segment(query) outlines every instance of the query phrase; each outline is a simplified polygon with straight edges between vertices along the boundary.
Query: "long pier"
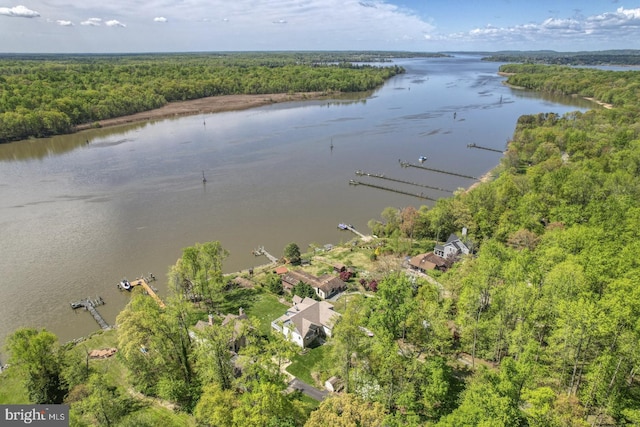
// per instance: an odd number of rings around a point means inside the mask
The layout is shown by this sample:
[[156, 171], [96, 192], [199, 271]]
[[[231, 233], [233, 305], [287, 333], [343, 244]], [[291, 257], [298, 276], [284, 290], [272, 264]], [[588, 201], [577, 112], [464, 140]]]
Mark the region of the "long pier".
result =
[[85, 299], [75, 302], [71, 303], [71, 306], [74, 310], [81, 307], [90, 312], [100, 327], [104, 330], [110, 329], [110, 326], [108, 324], [96, 309], [95, 307], [99, 305], [104, 305], [105, 303], [101, 296], [95, 300], [91, 300], [90, 298]]
[[260, 246], [256, 251], [255, 249], [252, 253], [256, 256], [260, 256], [263, 255], [268, 258], [271, 263], [276, 264], [279, 260], [274, 256], [269, 253], [265, 250], [264, 246]]
[[343, 230], [347, 230], [352, 232], [361, 238], [361, 239], [366, 241], [371, 240], [372, 236], [367, 236], [363, 234], [357, 230], [352, 226], [344, 223], [342, 223], [337, 227]]
[[481, 146], [474, 143], [469, 143], [471, 144], [467, 144], [467, 148], [474, 148], [481, 149], [485, 150], [499, 153], [503, 154], [504, 152], [501, 150], [488, 147]]
[[426, 196], [422, 193], [418, 194], [404, 191], [391, 188], [363, 182], [362, 181], [350, 180], [349, 183], [351, 185], [361, 185], [379, 189], [393, 192], [397, 193], [411, 196], [426, 200], [436, 201], [436, 199]]
[[131, 287], [142, 286], [145, 290], [158, 304], [161, 308], [165, 308], [166, 306], [165, 304], [156, 293], [152, 287], [148, 284], [146, 279], [143, 277], [130, 282]]
[[454, 191], [432, 186], [403, 180], [387, 177], [381, 174], [373, 174], [365, 172], [361, 170], [356, 170], [355, 173], [358, 176], [365, 176], [382, 179], [400, 183], [421, 187], [441, 191], [451, 193]]
[[404, 162], [400, 160], [400, 165], [405, 168], [410, 167], [418, 168], [421, 169], [434, 172], [446, 174], [474, 180], [479, 180], [479, 178], [472, 176], [462, 174], [433, 168], [429, 168], [424, 166], [413, 164], [406, 162]]

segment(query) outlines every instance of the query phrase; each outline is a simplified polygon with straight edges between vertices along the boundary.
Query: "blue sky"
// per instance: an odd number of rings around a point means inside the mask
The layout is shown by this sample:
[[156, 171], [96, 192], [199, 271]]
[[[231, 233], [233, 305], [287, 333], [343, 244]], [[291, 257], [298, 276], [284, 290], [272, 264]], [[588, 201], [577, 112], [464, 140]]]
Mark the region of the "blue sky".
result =
[[77, 53], [260, 50], [401, 50], [435, 52], [440, 51], [550, 50], [565, 51], [617, 49], [640, 49], [640, 1], [608, 0], [554, 0], [421, 0], [149, 0], [0, 0], [0, 52], [45, 53]]

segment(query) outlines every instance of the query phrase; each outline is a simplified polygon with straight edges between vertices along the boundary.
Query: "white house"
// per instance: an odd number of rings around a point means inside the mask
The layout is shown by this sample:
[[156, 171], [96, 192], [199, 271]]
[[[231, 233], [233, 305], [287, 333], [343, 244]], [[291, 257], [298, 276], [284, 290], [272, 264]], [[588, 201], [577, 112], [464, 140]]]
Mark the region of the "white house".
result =
[[460, 254], [469, 255], [469, 249], [460, 239], [456, 234], [451, 234], [448, 239], [444, 245], [436, 245], [434, 248], [434, 254], [443, 258], [454, 258]]
[[298, 296], [293, 296], [293, 306], [287, 310], [285, 314], [271, 323], [272, 328], [283, 334], [287, 339], [304, 348], [318, 338], [330, 337], [331, 335], [333, 326], [340, 314], [333, 310], [333, 305], [324, 301], [316, 301], [310, 298], [306, 297], [302, 299]]

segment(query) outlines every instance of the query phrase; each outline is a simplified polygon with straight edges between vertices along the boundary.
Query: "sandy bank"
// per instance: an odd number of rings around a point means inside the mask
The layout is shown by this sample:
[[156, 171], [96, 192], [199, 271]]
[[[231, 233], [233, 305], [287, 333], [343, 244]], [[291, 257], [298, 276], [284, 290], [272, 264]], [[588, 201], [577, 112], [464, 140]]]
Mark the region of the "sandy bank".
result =
[[76, 131], [88, 129], [95, 127], [107, 127], [149, 120], [155, 120], [179, 116], [188, 115], [242, 110], [281, 102], [298, 101], [316, 99], [321, 99], [328, 96], [325, 92], [310, 92], [308, 93], [294, 93], [247, 95], [224, 95], [170, 103], [160, 108], [125, 116], [104, 120], [94, 123], [83, 124], [75, 127]]

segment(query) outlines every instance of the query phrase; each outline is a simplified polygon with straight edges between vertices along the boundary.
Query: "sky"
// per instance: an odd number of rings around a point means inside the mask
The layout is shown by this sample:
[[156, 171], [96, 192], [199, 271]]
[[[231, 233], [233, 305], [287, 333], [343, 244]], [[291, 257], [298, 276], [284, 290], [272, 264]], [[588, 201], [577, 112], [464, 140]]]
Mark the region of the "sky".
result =
[[428, 52], [457, 51], [549, 50], [565, 52], [616, 49], [640, 49], [640, 0], [337, 0], [0, 0], [0, 53], [109, 53], [154, 52], [314, 50], [382, 50]]

